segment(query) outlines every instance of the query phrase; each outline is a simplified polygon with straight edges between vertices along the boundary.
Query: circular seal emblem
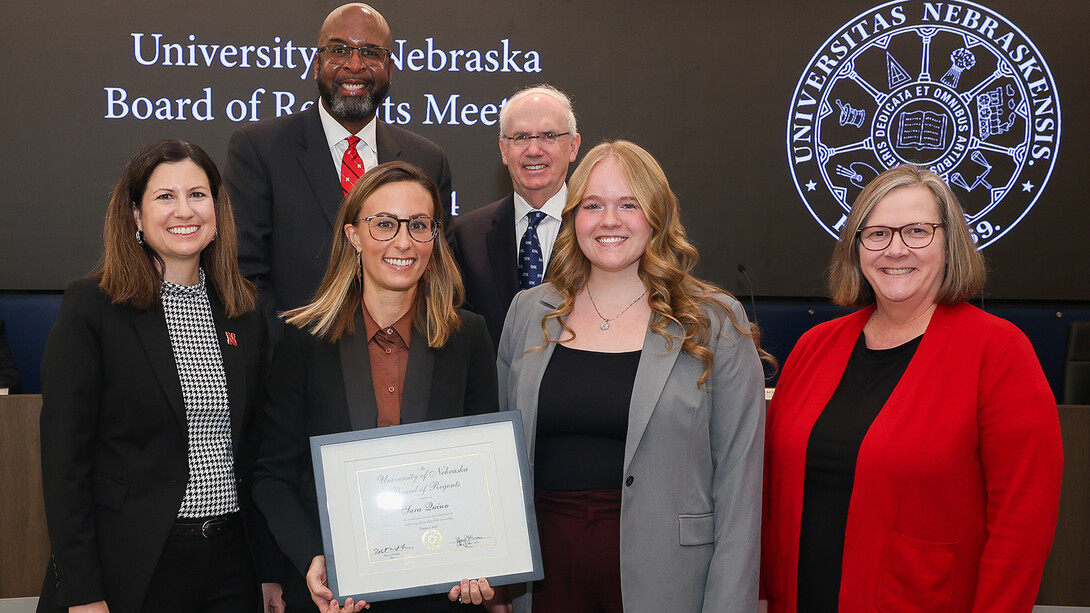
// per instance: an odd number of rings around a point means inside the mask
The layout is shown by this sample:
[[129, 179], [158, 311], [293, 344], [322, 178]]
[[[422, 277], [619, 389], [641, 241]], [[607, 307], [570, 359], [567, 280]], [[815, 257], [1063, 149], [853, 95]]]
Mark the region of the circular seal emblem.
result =
[[1054, 167], [1061, 129], [1060, 105], [1053, 77], [1041, 53], [1019, 28], [994, 11], [969, 1], [922, 2], [917, 0], [898, 0], [878, 6], [848, 21], [820, 47], [802, 73], [793, 96], [787, 124], [787, 154], [796, 189], [813, 218], [830, 234], [837, 238], [851, 205], [864, 186], [880, 172], [904, 163], [925, 165], [943, 178], [958, 196], [977, 247], [984, 248], [1011, 230], [1036, 203]]
[[429, 529], [422, 533], [422, 544], [429, 550], [437, 550], [441, 545], [443, 541], [442, 533], [435, 529]]

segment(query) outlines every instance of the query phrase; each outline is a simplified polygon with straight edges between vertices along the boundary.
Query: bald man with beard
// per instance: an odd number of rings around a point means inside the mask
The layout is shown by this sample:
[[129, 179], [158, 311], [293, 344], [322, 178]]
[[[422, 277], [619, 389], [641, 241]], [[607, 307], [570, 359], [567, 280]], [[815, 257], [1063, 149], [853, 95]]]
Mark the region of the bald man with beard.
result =
[[412, 132], [377, 120], [376, 111], [387, 96], [395, 70], [389, 54], [394, 44], [389, 25], [380, 13], [366, 4], [352, 3], [337, 8], [327, 16], [320, 30], [313, 69], [320, 101], [299, 113], [261, 121], [238, 130], [231, 138], [223, 178], [236, 213], [239, 238], [239, 262], [242, 273], [259, 287], [269, 321], [271, 340], [278, 339], [282, 325], [274, 313], [306, 304], [318, 288], [326, 268], [335, 217], [345, 193], [342, 182], [349, 143], [353, 141], [364, 171], [380, 163], [398, 160], [418, 165], [438, 185], [444, 209], [444, 232], [449, 232], [451, 176], [447, 157], [438, 145]]

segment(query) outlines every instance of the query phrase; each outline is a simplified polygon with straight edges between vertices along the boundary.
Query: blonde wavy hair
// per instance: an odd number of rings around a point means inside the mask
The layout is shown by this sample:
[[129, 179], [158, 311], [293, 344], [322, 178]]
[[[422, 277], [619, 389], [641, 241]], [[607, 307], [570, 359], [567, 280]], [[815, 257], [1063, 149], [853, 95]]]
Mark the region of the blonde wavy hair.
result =
[[[611, 156], [617, 161], [645, 215], [652, 231], [639, 264], [638, 273], [647, 291], [648, 302], [652, 311], [651, 329], [665, 339], [670, 347], [680, 341], [682, 351], [701, 360], [705, 366], [697, 385], [704, 386], [713, 368], [714, 354], [707, 348], [712, 336], [712, 322], [705, 310], [720, 312], [741, 335], [753, 341], [761, 357], [775, 367], [775, 359], [760, 347], [760, 332], [755, 324], [739, 320], [719, 295], [731, 295], [722, 288], [694, 277], [691, 273], [699, 259], [698, 251], [689, 241], [680, 220], [679, 204], [660, 165], [646, 150], [631, 142], [618, 140], [602, 142], [588, 152], [571, 177], [567, 201], [562, 216], [563, 224], [555, 244], [547, 277], [562, 297], [560, 305], [544, 317], [541, 325], [547, 342], [558, 342], [559, 338], [550, 338], [546, 325], [549, 319], [554, 319], [573, 337], [575, 332], [565, 324], [566, 317], [572, 312], [576, 295], [585, 287], [589, 277], [591, 264], [579, 247], [575, 229], [575, 219], [592, 171], [599, 162]], [[668, 331], [671, 322], [682, 329], [681, 337], [674, 336]]]
[[[355, 186], [340, 207], [332, 238], [329, 264], [317, 294], [309, 304], [282, 314], [287, 322], [301, 328], [307, 327], [311, 333], [333, 342], [354, 332], [356, 310], [362, 308], [363, 282], [355, 249], [345, 234], [344, 226], [355, 222], [368, 198], [381, 187], [394, 183], [407, 182], [418, 184], [428, 192], [433, 204], [431, 216], [438, 221], [441, 213], [438, 190], [430, 178], [419, 167], [403, 162], [388, 162], [370, 169]], [[429, 347], [440, 349], [460, 327], [462, 322], [458, 309], [464, 298], [463, 284], [449, 247], [440, 231], [435, 239], [429, 264], [430, 268], [417, 282], [416, 309], [413, 320], [413, 328], [427, 338]]]

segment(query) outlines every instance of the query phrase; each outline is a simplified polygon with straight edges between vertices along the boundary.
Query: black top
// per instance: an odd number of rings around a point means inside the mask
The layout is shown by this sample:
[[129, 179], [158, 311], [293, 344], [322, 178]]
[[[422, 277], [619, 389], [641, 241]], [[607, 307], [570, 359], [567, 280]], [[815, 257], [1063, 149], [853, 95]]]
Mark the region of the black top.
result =
[[623, 480], [623, 463], [631, 396], [641, 351], [607, 353], [568, 348], [558, 344], [543, 375], [539, 396], [535, 457], [535, 487], [549, 491], [582, 491], [620, 488]]
[[864, 437], [911, 361], [922, 336], [892, 349], [876, 350], [867, 348], [864, 334], [860, 334], [837, 388], [813, 427], [807, 449], [799, 553], [798, 584], [798, 613], [837, 612], [846, 525], [857, 457]]

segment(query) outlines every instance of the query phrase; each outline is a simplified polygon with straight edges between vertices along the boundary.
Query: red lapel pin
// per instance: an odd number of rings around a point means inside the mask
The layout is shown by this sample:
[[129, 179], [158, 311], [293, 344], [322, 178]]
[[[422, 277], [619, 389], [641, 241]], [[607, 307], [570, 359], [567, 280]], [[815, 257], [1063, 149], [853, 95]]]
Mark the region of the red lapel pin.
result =
[[235, 333], [231, 332], [225, 332], [227, 340], [227, 344], [233, 346], [237, 346], [237, 341]]

